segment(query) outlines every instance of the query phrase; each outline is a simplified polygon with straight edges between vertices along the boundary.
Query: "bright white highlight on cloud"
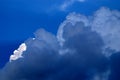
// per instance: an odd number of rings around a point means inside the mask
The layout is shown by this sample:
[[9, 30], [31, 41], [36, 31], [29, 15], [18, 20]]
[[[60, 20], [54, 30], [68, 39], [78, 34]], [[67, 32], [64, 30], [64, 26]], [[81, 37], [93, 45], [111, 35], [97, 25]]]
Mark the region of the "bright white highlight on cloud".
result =
[[25, 43], [22, 43], [19, 47], [18, 49], [13, 52], [14, 54], [10, 56], [10, 62], [14, 60], [16, 60], [22, 57], [23, 52], [26, 51], [27, 47]]
[[57, 37], [58, 40], [60, 44], [60, 46], [64, 46], [63, 45], [65, 41], [65, 40], [62, 35], [63, 35], [63, 29], [65, 25], [66, 22], [63, 22], [63, 25], [62, 23], [58, 30]]
[[85, 0], [67, 0], [61, 5], [60, 6], [60, 10], [62, 11], [66, 11], [67, 8], [76, 2], [85, 2]]

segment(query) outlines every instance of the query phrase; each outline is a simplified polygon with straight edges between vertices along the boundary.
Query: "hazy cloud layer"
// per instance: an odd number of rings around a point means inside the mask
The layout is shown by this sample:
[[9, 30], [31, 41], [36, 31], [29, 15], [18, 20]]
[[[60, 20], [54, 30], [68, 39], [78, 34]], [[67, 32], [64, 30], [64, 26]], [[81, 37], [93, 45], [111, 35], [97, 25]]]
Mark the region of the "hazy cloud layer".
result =
[[119, 27], [120, 21], [120, 12], [118, 11], [114, 11], [107, 8], [102, 8], [95, 12], [96, 13], [92, 16], [85, 16], [80, 14], [72, 13], [67, 16], [65, 21], [61, 24], [58, 30], [57, 36], [54, 35], [49, 32], [45, 31], [44, 29], [40, 29], [35, 32], [35, 38], [30, 38], [24, 42], [26, 43], [27, 49], [26, 51], [22, 53], [23, 58], [20, 58], [11, 62], [8, 62], [5, 67], [1, 69], [0, 76], [0, 80], [115, 80], [119, 79], [119, 76], [120, 72], [119, 68], [120, 50], [120, 46], [119, 42], [120, 37], [118, 36], [120, 33], [120, 25]]

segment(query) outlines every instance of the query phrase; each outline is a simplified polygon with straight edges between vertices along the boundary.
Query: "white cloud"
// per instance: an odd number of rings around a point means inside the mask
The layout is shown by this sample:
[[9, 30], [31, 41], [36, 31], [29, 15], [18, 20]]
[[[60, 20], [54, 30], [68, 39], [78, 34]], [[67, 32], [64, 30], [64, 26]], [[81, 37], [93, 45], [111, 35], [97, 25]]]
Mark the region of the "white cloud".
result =
[[74, 2], [74, 0], [69, 0], [65, 1], [61, 6], [60, 4], [60, 10], [65, 11], [67, 7], [73, 4]]
[[66, 11], [67, 8], [76, 2], [85, 2], [85, 0], [65, 0], [67, 1], [63, 2], [62, 6], [61, 4], [59, 8], [61, 11]]
[[91, 25], [93, 30], [97, 31], [102, 37], [106, 45], [105, 47], [113, 49], [117, 51], [120, 51], [120, 41], [119, 43], [120, 39], [120, 34], [119, 36], [120, 32], [120, 12], [118, 11], [114, 11], [107, 8], [102, 7], [101, 9], [97, 11], [93, 17], [94, 17]]
[[16, 60], [22, 57], [23, 52], [26, 51], [27, 47], [25, 43], [22, 43], [19, 47], [18, 49], [13, 52], [14, 54], [10, 56], [10, 62], [14, 60]]

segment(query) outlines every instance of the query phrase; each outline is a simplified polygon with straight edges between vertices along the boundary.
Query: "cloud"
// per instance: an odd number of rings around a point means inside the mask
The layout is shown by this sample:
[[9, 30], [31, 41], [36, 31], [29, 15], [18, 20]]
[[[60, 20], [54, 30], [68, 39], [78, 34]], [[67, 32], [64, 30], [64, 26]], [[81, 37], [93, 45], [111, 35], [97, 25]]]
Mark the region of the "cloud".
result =
[[80, 2], [84, 2], [86, 0], [77, 0]]
[[95, 13], [93, 20], [91, 23], [92, 29], [100, 34], [104, 41], [104, 43], [107, 45], [104, 47], [109, 48], [116, 51], [120, 51], [120, 45], [119, 40], [120, 42], [120, 35], [119, 37], [120, 31], [120, 12], [116, 10], [112, 10], [112, 12], [110, 9], [102, 7], [102, 8]]
[[[57, 35], [53, 35], [52, 33], [48, 32], [43, 29], [39, 29], [34, 33], [35, 37], [36, 38], [30, 38], [24, 42], [25, 46], [27, 47], [26, 51], [22, 52], [22, 54], [23, 58], [19, 58], [10, 62], [8, 62], [4, 68], [0, 70], [0, 80], [113, 80], [117, 79], [118, 76], [115, 75], [119, 73], [119, 68], [115, 66], [120, 63], [118, 62], [119, 56], [119, 54], [118, 56], [120, 49], [118, 44], [117, 44], [119, 40], [119, 23], [120, 16], [119, 11], [114, 11], [107, 8], [99, 8], [101, 9], [97, 10], [93, 16], [85, 16], [80, 14], [72, 13], [67, 16], [65, 21], [60, 25]], [[110, 36], [111, 32], [114, 37]], [[116, 68], [118, 68], [118, 72], [116, 72]], [[110, 43], [115, 43], [113, 44], [111, 45]], [[115, 53], [113, 55], [113, 52], [117, 52]], [[114, 32], [115, 29], [115, 34]], [[115, 58], [117, 57], [118, 59]]]
[[[63, 35], [63, 33], [64, 25], [69, 22], [73, 25], [74, 25], [78, 22], [80, 22], [80, 21], [84, 23], [85, 26], [90, 26], [91, 29], [99, 34], [103, 40], [105, 45], [104, 48], [105, 50], [103, 51], [112, 51], [112, 53], [115, 52], [120, 51], [120, 45], [119, 40], [120, 42], [120, 35], [119, 37], [120, 31], [120, 26], [119, 28], [120, 22], [120, 12], [116, 10], [111, 10], [108, 8], [103, 7], [101, 8], [95, 12], [96, 13], [92, 16], [85, 16], [80, 14], [74, 13], [72, 13], [67, 16], [67, 20], [63, 22], [63, 25], [62, 23], [59, 29], [60, 31], [57, 33], [60, 35], [56, 36], [61, 39], [62, 39], [60, 42], [62, 45], [64, 41], [65, 41], [62, 35]], [[110, 56], [112, 54], [108, 53], [107, 55], [107, 52], [105, 52], [106, 56]]]
[[19, 47], [19, 48], [12, 53], [14, 54], [10, 56], [10, 63], [12, 60], [16, 60], [23, 57], [22, 56], [22, 55], [25, 50], [26, 52], [27, 47], [25, 43], [22, 43]]
[[67, 8], [76, 2], [85, 2], [85, 0], [65, 0], [67, 1], [63, 2], [64, 3], [60, 5], [59, 9], [62, 11], [66, 11]]
[[120, 61], [119, 63], [120, 59], [120, 52], [118, 52], [114, 54], [110, 57], [111, 59], [111, 68], [110, 66], [111, 70], [111, 73], [109, 77], [109, 80], [120, 80], [120, 76], [119, 78], [120, 74], [120, 70], [119, 69], [120, 65]]

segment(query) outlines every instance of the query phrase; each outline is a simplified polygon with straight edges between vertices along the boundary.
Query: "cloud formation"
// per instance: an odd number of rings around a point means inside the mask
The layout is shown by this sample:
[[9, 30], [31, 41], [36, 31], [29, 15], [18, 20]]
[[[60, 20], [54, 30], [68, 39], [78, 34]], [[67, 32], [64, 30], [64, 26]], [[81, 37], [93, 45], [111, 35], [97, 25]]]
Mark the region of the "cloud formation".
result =
[[[116, 10], [111, 10], [108, 8], [103, 7], [101, 8], [95, 12], [96, 13], [92, 16], [85, 16], [80, 14], [72, 13], [71, 14], [67, 16], [67, 20], [63, 22], [63, 23], [60, 28], [63, 29], [64, 25], [69, 22], [74, 25], [78, 22], [80, 22], [80, 21], [84, 23], [86, 27], [87, 26], [90, 26], [91, 30], [96, 32], [100, 35], [103, 40], [105, 45], [104, 47], [105, 51], [108, 50], [106, 51], [110, 51], [109, 50], [113, 52], [120, 51], [120, 45], [119, 40], [120, 42], [120, 35], [119, 37], [120, 31], [120, 26], [119, 28], [120, 22], [120, 12]], [[62, 36], [62, 33], [59, 33], [62, 31], [64, 30], [62, 30], [57, 33], [61, 35], [57, 37], [61, 37], [59, 38], [63, 40], [60, 41], [64, 40]], [[110, 56], [111, 54], [109, 53], [107, 54], [106, 55], [106, 56]], [[108, 52], [106, 52], [104, 52], [106, 53]]]
[[104, 47], [107, 47], [116, 51], [120, 51], [120, 45], [119, 40], [120, 42], [120, 35], [119, 37], [120, 31], [120, 12], [116, 10], [112, 10], [112, 12], [110, 9], [106, 8], [102, 7], [104, 8], [102, 8], [95, 13], [94, 16], [93, 21], [91, 23], [92, 29], [99, 33], [103, 39], [106, 46]]
[[59, 9], [62, 11], [66, 11], [67, 8], [76, 2], [85, 2], [85, 0], [66, 0], [63, 2], [64, 3], [60, 5]]
[[30, 38], [23, 43], [27, 46], [26, 52], [25, 50], [22, 54], [23, 58], [19, 58], [16, 60], [7, 63], [5, 67], [0, 71], [0, 80], [115, 80], [119, 78], [120, 77], [116, 74], [120, 74], [118, 69], [116, 73], [116, 67], [117, 69], [119, 68], [115, 65], [120, 66], [118, 61], [120, 57], [119, 55], [120, 51], [119, 38], [120, 30], [119, 26], [120, 20], [120, 15], [119, 11], [114, 11], [107, 8], [99, 8], [101, 9], [97, 10], [93, 16], [85, 16], [80, 14], [72, 13], [67, 16], [65, 21], [61, 24], [58, 30], [58, 32], [56, 36], [51, 33], [46, 31], [43, 29], [39, 29], [34, 33], [35, 37], [36, 38]]

